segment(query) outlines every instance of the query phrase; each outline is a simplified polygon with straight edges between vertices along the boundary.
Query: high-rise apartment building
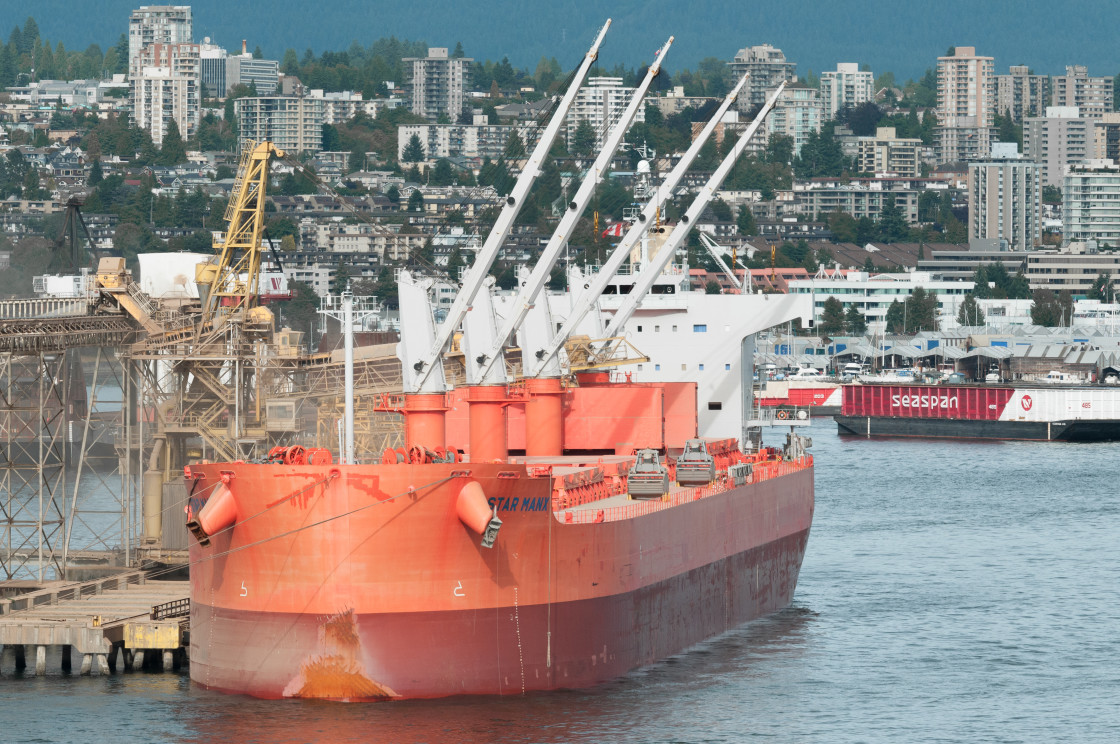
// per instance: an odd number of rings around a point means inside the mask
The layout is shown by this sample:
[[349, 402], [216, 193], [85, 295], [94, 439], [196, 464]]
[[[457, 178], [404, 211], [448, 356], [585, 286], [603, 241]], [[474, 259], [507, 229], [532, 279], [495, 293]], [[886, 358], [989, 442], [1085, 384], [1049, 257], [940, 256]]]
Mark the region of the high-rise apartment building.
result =
[[786, 86], [766, 121], [767, 138], [772, 135], [779, 134], [791, 137], [794, 143], [794, 155], [800, 154], [801, 148], [808, 140], [810, 132], [819, 132], [825, 116], [825, 108], [818, 91], [799, 83], [791, 83]]
[[1120, 169], [1110, 160], [1090, 160], [1078, 166], [1072, 166], [1064, 177], [1062, 210], [1063, 224], [1063, 242], [1067, 244], [1095, 240], [1102, 246], [1120, 246]]
[[942, 163], [983, 159], [989, 155], [996, 100], [993, 58], [978, 56], [974, 47], [955, 47], [953, 55], [938, 58], [937, 76], [938, 80], [938, 160]]
[[153, 43], [144, 47], [138, 60], [138, 72], [131, 82], [133, 117], [136, 126], [148, 130], [154, 144], [161, 147], [170, 121], [174, 120], [183, 140], [193, 136], [199, 124], [201, 101], [199, 59], [199, 45], [187, 43]]
[[169, 44], [190, 43], [192, 39], [192, 12], [190, 6], [156, 5], [143, 6], [132, 12], [129, 22], [129, 77], [137, 76], [140, 55], [144, 47], [152, 43]]
[[1077, 107], [1084, 118], [1095, 119], [1113, 110], [1113, 79], [1109, 77], [1090, 77], [1085, 66], [1073, 65], [1066, 67], [1066, 74], [1062, 76], [1055, 76], [1052, 81], [1052, 105], [1056, 107]]
[[998, 239], [1006, 242], [1010, 251], [1030, 250], [1041, 243], [1041, 173], [1039, 164], [1020, 158], [1016, 143], [994, 143], [990, 159], [969, 163], [969, 239]]
[[1120, 113], [1106, 113], [1100, 118], [1093, 121], [1093, 151], [1092, 158], [1100, 160], [1107, 159], [1120, 164]]
[[235, 113], [238, 120], [239, 133], [238, 148], [242, 151], [248, 142], [270, 141], [280, 149], [289, 153], [316, 152], [322, 150], [322, 139], [324, 102], [321, 98], [301, 97], [274, 97], [246, 97], [235, 100]]
[[1049, 101], [1049, 77], [1045, 75], [1034, 75], [1026, 65], [1013, 65], [1007, 75], [996, 75], [997, 100], [996, 113], [1010, 116], [1015, 123], [1022, 124], [1026, 118], [1042, 116]]
[[[616, 77], [589, 77], [585, 85], [579, 90], [565, 119], [566, 140], [571, 143], [576, 129], [582, 121], [587, 121], [596, 133], [598, 143], [602, 144], [610, 129], [621, 117], [634, 94], [636, 88], [623, 85], [623, 79]], [[638, 109], [634, 122], [645, 122], [644, 106]]]
[[1045, 117], [1030, 117], [1025, 120], [1023, 130], [1024, 152], [1025, 157], [1040, 164], [1043, 185], [1061, 187], [1066, 170], [1071, 166], [1079, 164], [1092, 157], [1093, 135], [1093, 121], [1081, 116], [1078, 107], [1047, 107]]
[[857, 141], [857, 170], [862, 173], [881, 174], [888, 174], [892, 176], [915, 178], [920, 176], [920, 159], [919, 155], [923, 142], [918, 138], [897, 138], [895, 127], [878, 127], [875, 136], [859, 137]]
[[857, 63], [838, 63], [836, 70], [822, 72], [820, 78], [820, 89], [825, 108], [825, 116], [830, 119], [835, 119], [840, 111], [856, 107], [874, 99], [874, 82], [873, 73], [869, 71], [861, 71]]
[[466, 102], [465, 92], [469, 83], [471, 58], [460, 58], [450, 57], [447, 48], [430, 47], [426, 58], [404, 58], [406, 74], [405, 88], [408, 94], [410, 108], [413, 113], [435, 121], [442, 113], [454, 121], [462, 114]]
[[768, 44], [740, 49], [729, 65], [736, 83], [745, 73], [750, 73], [750, 78], [747, 83], [748, 96], [740, 96], [740, 110], [748, 110], [754, 106], [764, 104], [769, 92], [782, 82], [796, 79], [796, 63], [788, 61], [782, 51]]

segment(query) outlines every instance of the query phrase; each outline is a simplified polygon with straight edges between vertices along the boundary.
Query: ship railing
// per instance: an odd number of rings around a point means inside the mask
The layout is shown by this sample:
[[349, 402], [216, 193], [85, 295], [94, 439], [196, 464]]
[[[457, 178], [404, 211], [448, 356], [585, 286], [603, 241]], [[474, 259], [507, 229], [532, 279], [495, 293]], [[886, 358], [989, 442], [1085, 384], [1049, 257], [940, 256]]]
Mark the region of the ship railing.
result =
[[810, 407], [787, 407], [755, 406], [752, 410], [747, 426], [804, 426], [811, 425], [812, 418]]
[[[629, 504], [601, 509], [587, 508], [589, 502], [585, 502], [582, 508], [574, 508], [557, 513], [557, 519], [566, 524], [584, 524], [625, 520], [650, 514], [724, 492], [735, 487], [731, 478], [723, 478], [709, 485], [683, 489], [668, 494], [661, 499], [635, 501]], [[753, 463], [753, 473], [747, 478], [747, 483], [756, 483], [786, 476], [802, 471], [812, 466], [813, 456], [807, 455], [795, 460], [776, 460]]]

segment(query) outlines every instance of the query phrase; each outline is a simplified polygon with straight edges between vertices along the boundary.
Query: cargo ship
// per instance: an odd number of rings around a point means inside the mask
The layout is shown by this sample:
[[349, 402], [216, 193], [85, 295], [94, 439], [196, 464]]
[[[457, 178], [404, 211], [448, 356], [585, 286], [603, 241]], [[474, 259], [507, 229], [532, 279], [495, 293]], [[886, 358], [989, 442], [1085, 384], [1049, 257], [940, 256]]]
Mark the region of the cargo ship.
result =
[[[404, 447], [387, 449], [376, 462], [360, 463], [355, 458], [353, 376], [354, 297], [339, 298], [346, 345], [345, 422], [338, 453], [292, 445], [275, 448], [256, 462], [194, 463], [183, 470], [190, 494], [191, 680], [207, 688], [268, 698], [382, 700], [474, 694], [513, 694], [599, 684], [789, 604], [795, 589], [814, 512], [813, 461], [805, 439], [790, 431], [783, 448], [764, 447], [749, 425], [750, 395], [732, 401], [743, 428], [712, 437], [700, 426], [697, 382], [639, 381], [611, 372], [631, 347], [621, 335], [783, 90], [780, 84], [673, 228], [660, 227], [657, 215], [745, 84], [743, 77], [704, 126], [594, 277], [589, 277], [561, 323], [552, 321], [542, 289], [657, 73], [672, 40], [660, 49], [530, 272], [524, 273], [506, 318], [495, 315], [490, 271], [606, 32], [607, 21], [544, 129], [452, 303], [436, 326], [437, 278], [399, 272], [401, 333], [398, 347], [403, 393], [380, 396], [373, 407], [404, 417]], [[661, 239], [657, 255], [643, 251], [641, 272], [611, 318], [614, 337], [579, 337], [577, 331], [638, 241], [654, 230]], [[754, 333], [800, 317], [796, 301], [742, 296], [743, 325], [719, 328], [719, 344], [738, 349], [743, 373], [750, 380]], [[515, 333], [521, 357], [517, 376], [506, 370]], [[462, 365], [463, 385], [448, 384], [450, 360]]]
[[269, 463], [201, 464], [186, 473], [197, 495], [191, 503], [196, 537], [191, 546], [191, 678], [207, 688], [268, 698], [290, 697], [368, 700], [476, 694], [521, 694], [527, 691], [582, 687], [609, 680], [789, 604], [794, 593], [814, 511], [812, 457], [797, 449], [744, 454], [733, 440], [702, 440], [714, 462], [710, 482], [678, 486], [675, 460], [666, 468], [667, 490], [653, 498], [630, 498], [635, 457], [604, 454], [509, 458], [499, 462], [438, 462], [393, 452], [391, 464], [361, 465], [307, 464], [327, 459], [322, 452], [281, 452]]
[[933, 384], [871, 384], [843, 385], [841, 412], [835, 416], [839, 433], [863, 436], [1038, 440], [1045, 441], [1103, 441], [1120, 440], [1120, 388], [1106, 385], [1060, 385], [1037, 383], [955, 385]]

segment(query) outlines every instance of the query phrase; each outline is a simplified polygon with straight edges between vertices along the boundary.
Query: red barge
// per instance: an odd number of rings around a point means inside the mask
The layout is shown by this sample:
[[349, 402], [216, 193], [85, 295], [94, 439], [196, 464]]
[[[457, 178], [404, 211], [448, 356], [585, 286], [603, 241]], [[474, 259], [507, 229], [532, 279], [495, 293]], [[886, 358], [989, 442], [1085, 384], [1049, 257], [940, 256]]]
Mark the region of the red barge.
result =
[[839, 433], [866, 436], [1039, 440], [1044, 441], [1120, 441], [1120, 388], [1101, 385], [1056, 385], [1047, 383], [1002, 385], [871, 384], [844, 385], [841, 412], [835, 418]]

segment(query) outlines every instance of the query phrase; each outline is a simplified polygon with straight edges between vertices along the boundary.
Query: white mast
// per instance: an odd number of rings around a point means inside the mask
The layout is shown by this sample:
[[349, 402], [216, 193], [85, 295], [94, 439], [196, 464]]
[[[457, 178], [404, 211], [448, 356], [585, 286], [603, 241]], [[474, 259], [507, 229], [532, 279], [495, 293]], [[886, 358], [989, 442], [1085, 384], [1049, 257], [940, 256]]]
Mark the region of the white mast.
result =
[[537, 377], [556, 355], [583, 318], [595, 305], [606, 286], [629, 255], [632, 248], [643, 236], [647, 229], [646, 225], [669, 198], [697, 155], [742, 89], [748, 76], [744, 75], [720, 106], [661, 185], [655, 191], [654, 195], [600, 270], [588, 283], [575, 302], [566, 321], [546, 347], [523, 356], [532, 361], [532, 368], [525, 370], [525, 377]]
[[770, 112], [784, 89], [786, 83], [781, 83], [760, 112], [740, 137], [697, 196], [655, 258], [642, 268], [630, 292], [625, 298], [610, 323], [611, 331], [616, 335], [621, 333], [625, 324], [636, 310], [643, 297], [670, 261], [674, 253], [687, 236], [693, 225], [710, 203], [749, 141]]
[[434, 368], [442, 366], [442, 354], [454, 332], [458, 329], [482, 285], [530, 190], [553, 143], [587, 73], [597, 57], [599, 48], [612, 22], [608, 19], [573, 77], [572, 82], [538, 141], [482, 248], [464, 278], [464, 282], [445, 320], [436, 330], [432, 345], [422, 357], [409, 359], [401, 357], [406, 392], [414, 392], [423, 389]]
[[508, 342], [515, 330], [521, 325], [541, 290], [549, 278], [551, 270], [570, 237], [592, 196], [597, 185], [601, 183], [613, 157], [639, 110], [648, 89], [659, 72], [665, 56], [674, 41], [672, 36], [656, 54], [655, 60], [621, 116], [610, 131], [602, 148], [543, 251], [527, 280], [523, 282], [520, 291], [510, 307], [512, 311], [497, 335], [497, 348], [490, 349], [487, 360], [480, 369], [480, 374], [484, 377], [489, 374], [496, 360], [501, 358], [501, 347]]

